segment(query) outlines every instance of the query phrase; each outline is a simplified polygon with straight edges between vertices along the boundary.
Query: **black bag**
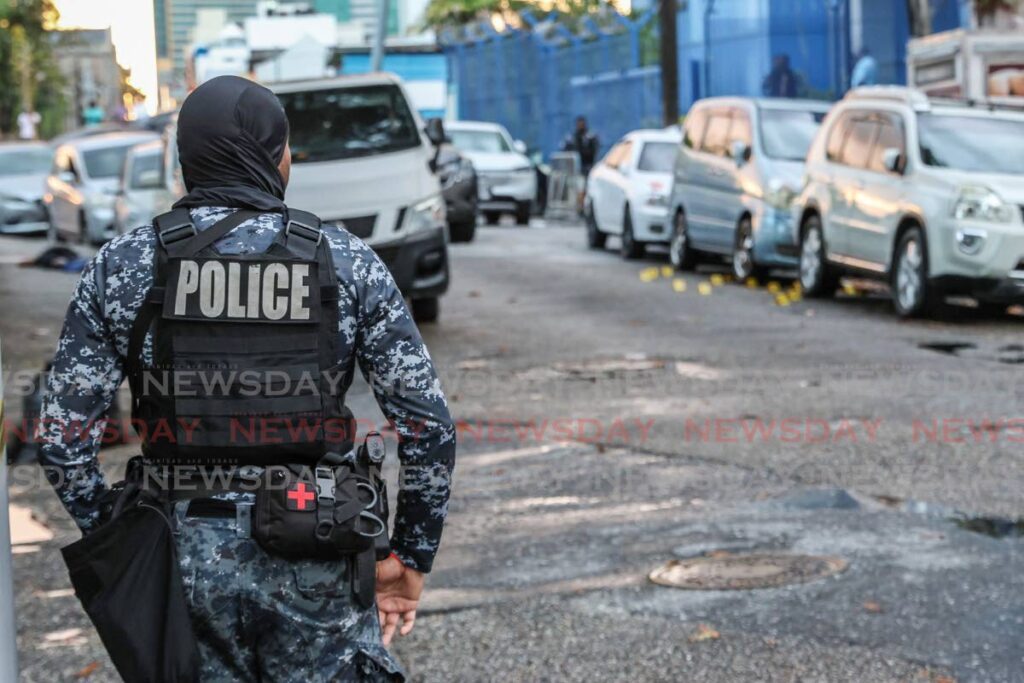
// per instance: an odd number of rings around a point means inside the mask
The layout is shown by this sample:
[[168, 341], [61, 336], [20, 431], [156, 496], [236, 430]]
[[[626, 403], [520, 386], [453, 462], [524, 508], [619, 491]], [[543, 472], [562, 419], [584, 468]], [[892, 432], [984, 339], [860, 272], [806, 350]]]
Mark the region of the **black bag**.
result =
[[198, 681], [200, 659], [179, 570], [171, 525], [163, 505], [153, 496], [128, 485], [111, 520], [82, 539], [61, 550], [76, 594], [94, 625], [118, 672], [128, 683], [181, 683]]

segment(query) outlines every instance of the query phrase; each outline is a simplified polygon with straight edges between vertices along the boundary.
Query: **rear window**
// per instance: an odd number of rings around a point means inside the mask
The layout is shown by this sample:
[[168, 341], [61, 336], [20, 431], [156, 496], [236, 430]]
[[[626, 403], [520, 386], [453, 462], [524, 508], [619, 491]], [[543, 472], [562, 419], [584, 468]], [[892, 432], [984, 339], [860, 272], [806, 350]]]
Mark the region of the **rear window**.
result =
[[392, 84], [277, 94], [288, 116], [290, 128], [290, 144], [294, 163], [327, 161], [369, 156], [420, 147], [421, 141], [414, 118], [400, 89]]
[[131, 188], [136, 189], [153, 186], [156, 179], [161, 178], [163, 173], [163, 159], [161, 154], [157, 153], [148, 153], [142, 156], [135, 157], [132, 163], [130, 183]]
[[88, 177], [96, 179], [119, 177], [121, 175], [128, 150], [138, 141], [113, 147], [83, 151], [82, 156]]
[[508, 152], [512, 150], [503, 135], [497, 131], [473, 130], [450, 130], [448, 134], [453, 145], [464, 152], [500, 153]]
[[673, 143], [661, 142], [650, 142], [643, 145], [637, 168], [640, 171], [666, 173], [672, 172], [675, 163], [677, 151], [677, 145]]

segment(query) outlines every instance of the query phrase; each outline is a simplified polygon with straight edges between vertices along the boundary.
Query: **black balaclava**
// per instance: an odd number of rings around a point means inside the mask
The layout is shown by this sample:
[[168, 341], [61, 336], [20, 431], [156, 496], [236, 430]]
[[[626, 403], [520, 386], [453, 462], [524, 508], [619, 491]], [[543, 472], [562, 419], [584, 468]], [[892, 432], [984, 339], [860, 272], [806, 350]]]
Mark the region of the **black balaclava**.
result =
[[187, 194], [176, 203], [176, 207], [222, 206], [269, 211], [283, 211], [285, 186], [278, 168], [288, 142], [289, 126], [283, 107], [271, 91], [249, 80], [235, 76], [219, 76], [201, 85], [186, 98], [179, 113], [177, 125], [177, 146]]

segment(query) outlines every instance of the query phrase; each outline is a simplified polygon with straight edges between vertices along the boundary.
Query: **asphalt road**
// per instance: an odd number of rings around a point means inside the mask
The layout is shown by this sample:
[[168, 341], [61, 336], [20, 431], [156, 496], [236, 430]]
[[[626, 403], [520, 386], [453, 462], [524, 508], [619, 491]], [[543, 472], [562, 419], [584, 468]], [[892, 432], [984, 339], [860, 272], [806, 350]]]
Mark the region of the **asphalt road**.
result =
[[[803, 301], [784, 277], [752, 287], [725, 281], [722, 267], [676, 276], [660, 255], [626, 263], [616, 253], [587, 251], [580, 226], [480, 228], [475, 243], [452, 246], [453, 282], [438, 323], [422, 329], [460, 424], [459, 457], [450, 521], [416, 630], [395, 647], [415, 680], [1024, 681], [1023, 539], [991, 536], [966, 529], [1013, 530], [1009, 522], [1024, 517], [1021, 317], [985, 318], [966, 310], [943, 321], [900, 322], [883, 296], [853, 288], [833, 301]], [[112, 680], [112, 671], [67, 588], [57, 549], [76, 535], [51, 493], [26, 485], [12, 489], [13, 503], [30, 508], [57, 536], [15, 556], [21, 658], [25, 680]], [[38, 366], [52, 347], [75, 276], [0, 264], [0, 322], [5, 373]], [[727, 563], [766, 553], [833, 558], [841, 570], [832, 577], [760, 589], [684, 590], [651, 584], [646, 575], [668, 561], [704, 557]], [[361, 418], [382, 419], [361, 383], [349, 401]], [[7, 238], [0, 247], [6, 261], [39, 245]], [[132, 448], [104, 451], [104, 462], [113, 470]], [[709, 569], [707, 581], [724, 576], [722, 567]]]

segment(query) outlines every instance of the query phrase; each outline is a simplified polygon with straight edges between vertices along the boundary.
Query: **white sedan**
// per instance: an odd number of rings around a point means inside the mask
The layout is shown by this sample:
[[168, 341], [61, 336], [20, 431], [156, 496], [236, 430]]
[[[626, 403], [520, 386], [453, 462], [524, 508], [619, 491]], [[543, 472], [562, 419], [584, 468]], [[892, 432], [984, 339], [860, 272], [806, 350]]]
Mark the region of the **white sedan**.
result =
[[674, 165], [682, 137], [677, 129], [661, 130], [640, 130], [629, 133], [614, 146], [594, 167], [589, 174], [584, 205], [589, 247], [596, 249], [604, 248], [608, 234], [621, 237], [621, 252], [624, 258], [642, 257], [647, 243], [668, 243], [670, 236], [667, 202], [670, 194]]
[[479, 206], [488, 224], [497, 224], [502, 212], [514, 213], [517, 223], [522, 225], [528, 224], [533, 203], [537, 194], [536, 168], [526, 155], [527, 148], [522, 141], [513, 141], [507, 130], [499, 124], [467, 121], [445, 122], [445, 131], [451, 142], [473, 165], [477, 173], [478, 181]]

